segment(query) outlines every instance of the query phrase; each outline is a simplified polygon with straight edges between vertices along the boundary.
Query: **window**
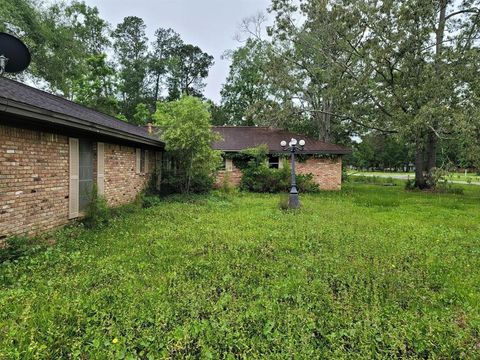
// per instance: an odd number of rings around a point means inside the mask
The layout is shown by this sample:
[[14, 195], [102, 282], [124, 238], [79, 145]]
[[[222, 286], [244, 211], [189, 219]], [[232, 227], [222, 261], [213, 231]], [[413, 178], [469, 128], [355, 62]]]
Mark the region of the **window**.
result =
[[84, 139], [80, 139], [79, 142], [79, 210], [82, 211], [86, 210], [90, 201], [91, 195], [93, 188], [93, 144], [91, 141]]
[[137, 175], [138, 174], [143, 174], [148, 172], [148, 163], [147, 165], [148, 160], [148, 156], [147, 151], [143, 149], [137, 148], [136, 151], [136, 166], [135, 166]]
[[269, 168], [273, 168], [277, 169], [281, 166], [279, 166], [281, 159], [280, 160], [279, 156], [269, 156]]
[[144, 149], [141, 149], [140, 162], [140, 173], [145, 173], [145, 153], [146, 153]]

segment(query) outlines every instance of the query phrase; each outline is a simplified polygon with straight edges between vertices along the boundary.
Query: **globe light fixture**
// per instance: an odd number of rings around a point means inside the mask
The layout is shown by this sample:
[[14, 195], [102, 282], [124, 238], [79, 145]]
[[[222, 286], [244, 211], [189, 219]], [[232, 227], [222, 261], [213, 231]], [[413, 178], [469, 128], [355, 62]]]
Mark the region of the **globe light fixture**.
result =
[[289, 151], [291, 154], [291, 187], [288, 206], [291, 208], [295, 209], [300, 207], [300, 204], [296, 182], [295, 163], [295, 152], [304, 150], [305, 140], [301, 139], [298, 143], [296, 139], [292, 138], [287, 147], [287, 143], [284, 139], [279, 143], [284, 151]]

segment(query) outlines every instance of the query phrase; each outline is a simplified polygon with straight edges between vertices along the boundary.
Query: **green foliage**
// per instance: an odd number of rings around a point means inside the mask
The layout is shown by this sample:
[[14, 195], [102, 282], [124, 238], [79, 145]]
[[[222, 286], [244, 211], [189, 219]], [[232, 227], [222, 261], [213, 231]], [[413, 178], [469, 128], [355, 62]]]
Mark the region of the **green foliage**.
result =
[[218, 164], [220, 160], [220, 153], [211, 149], [211, 143], [216, 139], [216, 135], [211, 131], [211, 117], [208, 109], [208, 105], [197, 98], [190, 96], [184, 96], [180, 100], [167, 103], [159, 103], [154, 118], [162, 131], [162, 139], [166, 144], [167, 157], [173, 167], [164, 169], [162, 176], [164, 180], [165, 187], [183, 193], [209, 191], [212, 187]]
[[142, 18], [134, 16], [126, 16], [123, 20], [116, 28], [112, 35], [114, 40], [113, 47], [117, 61], [119, 65], [119, 75], [120, 81], [119, 88], [122, 95], [121, 104], [121, 113], [125, 115], [128, 119], [132, 119], [135, 113], [136, 106], [143, 101], [148, 64], [147, 49], [148, 51], [147, 38], [145, 33], [146, 26]]
[[99, 228], [104, 226], [108, 224], [111, 214], [106, 200], [103, 196], [98, 193], [98, 189], [95, 184], [91, 193], [89, 202], [83, 222], [87, 228]]
[[115, 97], [116, 87], [116, 81], [115, 72], [112, 66], [106, 62], [106, 54], [97, 54], [86, 59], [87, 72], [78, 79], [73, 82], [74, 100], [79, 103], [107, 114], [116, 116], [118, 112], [118, 103]]
[[244, 45], [229, 54], [229, 57], [231, 61], [229, 74], [221, 92], [222, 98], [222, 109], [226, 116], [226, 121], [221, 124], [234, 124], [250, 126], [263, 123], [262, 111], [259, 111], [260, 107], [267, 102], [269, 93], [268, 90], [269, 87], [265, 72], [268, 61], [268, 43], [260, 40], [248, 39]]
[[204, 52], [197, 46], [183, 43], [174, 49], [173, 58], [169, 63], [170, 69], [170, 77], [168, 81], [169, 101], [179, 99], [181, 95], [187, 95], [199, 97], [203, 97], [202, 93], [205, 86], [204, 81], [207, 77], [210, 69], [214, 63], [214, 57]]
[[145, 125], [150, 121], [151, 117], [150, 111], [149, 110], [146, 104], [142, 103], [138, 103], [135, 108], [135, 112], [133, 116], [133, 123], [137, 124], [138, 125]]
[[[271, 193], [284, 192], [289, 190], [291, 185], [290, 174], [290, 170], [287, 166], [281, 169], [268, 168], [267, 161], [268, 149], [264, 144], [257, 147], [244, 150], [238, 154], [231, 155], [235, 166], [242, 170], [242, 175], [240, 187], [243, 190], [262, 193]], [[297, 174], [297, 186], [299, 191], [304, 192], [315, 192], [319, 191], [319, 187], [314, 181], [312, 174]]]
[[[208, 358], [368, 358], [427, 358], [450, 359], [479, 357], [478, 340], [480, 321], [479, 301], [480, 263], [477, 240], [480, 236], [480, 187], [466, 186], [464, 195], [404, 191], [399, 187], [382, 187], [356, 184], [346, 186], [342, 192], [303, 195], [301, 212], [280, 211], [278, 195], [244, 193], [227, 198], [213, 193], [207, 196], [177, 196], [166, 199], [162, 204], [113, 219], [107, 227], [91, 231], [78, 227], [63, 230], [57, 234], [55, 246], [33, 256], [0, 265], [0, 358]], [[455, 222], [445, 222], [454, 212]]]
[[0, 243], [0, 264], [6, 261], [14, 261], [18, 259], [34, 252], [34, 243], [27, 237], [16, 236], [8, 238], [2, 243]]

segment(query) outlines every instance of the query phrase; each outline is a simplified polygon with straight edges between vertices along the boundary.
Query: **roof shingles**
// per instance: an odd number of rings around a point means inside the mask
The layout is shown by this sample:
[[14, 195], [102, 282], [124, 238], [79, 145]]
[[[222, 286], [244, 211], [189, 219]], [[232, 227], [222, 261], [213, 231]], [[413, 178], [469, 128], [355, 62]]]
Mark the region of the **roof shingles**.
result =
[[13, 101], [56, 113], [72, 117], [80, 120], [144, 138], [161, 142], [158, 138], [148, 133], [145, 128], [133, 125], [117, 119], [108, 115], [73, 102], [66, 99], [6, 78], [0, 78], [0, 98]]
[[271, 153], [281, 153], [283, 150], [279, 143], [283, 140], [289, 141], [292, 138], [296, 138], [297, 140], [304, 139], [306, 143], [302, 153], [335, 154], [348, 154], [352, 151], [345, 147], [307, 137], [303, 135], [293, 133], [279, 129], [264, 127], [231, 126], [213, 127], [213, 131], [218, 132], [223, 139], [213, 142], [213, 149], [229, 152], [235, 152], [265, 144], [269, 149]]

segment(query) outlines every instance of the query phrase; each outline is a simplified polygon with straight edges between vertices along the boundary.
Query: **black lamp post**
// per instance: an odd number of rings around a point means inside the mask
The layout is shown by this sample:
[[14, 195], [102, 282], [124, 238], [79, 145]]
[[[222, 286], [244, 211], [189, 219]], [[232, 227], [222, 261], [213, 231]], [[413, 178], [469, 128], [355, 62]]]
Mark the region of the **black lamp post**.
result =
[[298, 141], [292, 137], [287, 147], [287, 143], [284, 139], [280, 144], [284, 151], [290, 151], [291, 155], [291, 188], [289, 198], [289, 208], [295, 208], [295, 209], [300, 207], [300, 203], [298, 193], [296, 182], [295, 165], [295, 154], [298, 150], [302, 151], [304, 149], [305, 141], [303, 140]]

